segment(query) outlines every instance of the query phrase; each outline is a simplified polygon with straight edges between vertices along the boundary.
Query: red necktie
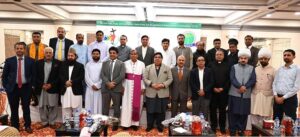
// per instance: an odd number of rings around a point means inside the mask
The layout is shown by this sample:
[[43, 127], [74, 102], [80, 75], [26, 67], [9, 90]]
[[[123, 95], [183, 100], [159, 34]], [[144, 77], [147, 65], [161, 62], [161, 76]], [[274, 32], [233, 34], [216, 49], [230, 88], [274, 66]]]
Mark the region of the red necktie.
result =
[[17, 75], [18, 81], [18, 88], [21, 88], [22, 86], [22, 67], [21, 62], [22, 64], [21, 60], [22, 62], [22, 58], [19, 58], [18, 61], [18, 77]]
[[182, 68], [179, 69], [178, 77], [180, 81], [184, 78], [183, 77]]

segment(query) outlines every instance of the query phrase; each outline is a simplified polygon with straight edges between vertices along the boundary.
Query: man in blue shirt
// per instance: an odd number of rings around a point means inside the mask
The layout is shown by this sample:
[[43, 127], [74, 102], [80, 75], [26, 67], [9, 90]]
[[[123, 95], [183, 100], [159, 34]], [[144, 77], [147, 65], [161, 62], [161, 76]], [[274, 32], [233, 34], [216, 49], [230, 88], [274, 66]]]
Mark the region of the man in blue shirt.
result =
[[88, 61], [88, 46], [84, 44], [83, 43], [84, 39], [84, 35], [79, 33], [75, 35], [77, 36], [76, 37], [77, 43], [72, 45], [73, 46], [69, 47], [75, 49], [77, 56], [78, 56], [77, 61], [85, 66], [85, 65]]
[[284, 115], [291, 117], [294, 121], [296, 118], [296, 111], [298, 104], [297, 93], [300, 89], [300, 69], [293, 61], [295, 58], [295, 51], [291, 49], [288, 49], [283, 52], [283, 57], [285, 64], [285, 65], [280, 67], [277, 72], [273, 83], [273, 93], [275, 97], [274, 106], [273, 108], [274, 112], [273, 116], [274, 120], [277, 116], [281, 121], [284, 112], [286, 114]]

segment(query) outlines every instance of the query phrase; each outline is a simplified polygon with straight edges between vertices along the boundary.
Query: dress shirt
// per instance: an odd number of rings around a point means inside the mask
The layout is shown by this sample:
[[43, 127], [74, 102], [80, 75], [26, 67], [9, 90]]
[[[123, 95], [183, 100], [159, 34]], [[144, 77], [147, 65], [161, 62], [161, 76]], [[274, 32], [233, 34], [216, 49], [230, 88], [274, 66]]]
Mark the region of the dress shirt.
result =
[[131, 48], [125, 45], [121, 45], [117, 47], [118, 49], [118, 53], [119, 51], [118, 55], [118, 59], [122, 61], [123, 62], [124, 62], [130, 59], [130, 54]]
[[[24, 61], [25, 59], [24, 54], [21, 61], [21, 70], [22, 84], [23, 84], [27, 83], [25, 75], [25, 62]], [[17, 71], [19, 68], [19, 64], [18, 66], [19, 61], [19, 57], [17, 55]], [[17, 85], [18, 83], [18, 79], [17, 77], [16, 80]], [[17, 76], [18, 78], [18, 70], [17, 72]]]
[[62, 40], [62, 46], [61, 53], [62, 51], [61, 55], [61, 58], [63, 62], [65, 59], [65, 38], [62, 39], [57, 38], [57, 42], [55, 52], [55, 59], [58, 59], [59, 46], [60, 40]]
[[273, 93], [274, 95], [281, 94], [279, 95], [284, 95], [283, 97], [286, 99], [291, 97], [295, 95], [300, 89], [300, 69], [297, 65], [293, 64], [287, 67], [285, 66], [280, 67], [277, 72], [272, 86], [273, 88]]
[[92, 58], [91, 52], [92, 54], [92, 50], [97, 48], [98, 49], [99, 49], [101, 53], [100, 60], [103, 62], [107, 60], [108, 60], [109, 56], [108, 57], [109, 53], [109, 46], [105, 43], [103, 41], [99, 42], [97, 41], [95, 41], [89, 45], [88, 48], [88, 60], [90, 61], [94, 60]]
[[167, 49], [169, 50], [164, 51], [166, 50], [162, 50], [162, 52], [163, 58], [162, 63], [170, 67], [171, 68], [175, 67], [176, 63], [176, 55], [174, 51], [172, 50]]
[[143, 45], [142, 47], [142, 55], [144, 60], [145, 57], [147, 52], [148, 46], [144, 47]]
[[203, 84], [204, 71], [204, 67], [203, 69], [199, 69], [198, 67], [199, 72], [199, 76], [200, 86], [200, 90], [203, 89], [204, 89]]
[[71, 48], [75, 49], [76, 53], [78, 56], [77, 61], [85, 66], [88, 61], [88, 46], [84, 44], [80, 45], [77, 43], [75, 44], [74, 44], [69, 48]]

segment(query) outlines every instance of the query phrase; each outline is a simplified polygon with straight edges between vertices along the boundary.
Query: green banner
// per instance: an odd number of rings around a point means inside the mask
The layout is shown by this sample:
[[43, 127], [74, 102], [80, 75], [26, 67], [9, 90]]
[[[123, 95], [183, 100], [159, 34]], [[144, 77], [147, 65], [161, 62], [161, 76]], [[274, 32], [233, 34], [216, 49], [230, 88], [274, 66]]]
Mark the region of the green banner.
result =
[[147, 21], [149, 22], [143, 21], [121, 21], [103, 20], [97, 20], [96, 23], [97, 26], [120, 26], [137, 27], [151, 27], [168, 28], [175, 28], [192, 29], [201, 29], [202, 26], [201, 23], [193, 23], [175, 22], [159, 22]]

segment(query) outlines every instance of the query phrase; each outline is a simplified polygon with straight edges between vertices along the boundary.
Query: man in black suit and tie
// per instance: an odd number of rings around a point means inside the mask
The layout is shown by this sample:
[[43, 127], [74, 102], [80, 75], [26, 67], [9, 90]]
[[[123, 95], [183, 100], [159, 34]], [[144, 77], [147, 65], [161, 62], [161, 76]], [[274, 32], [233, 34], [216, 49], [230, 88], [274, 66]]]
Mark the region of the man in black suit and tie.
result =
[[59, 60], [62, 61], [66, 60], [67, 58], [68, 51], [71, 45], [75, 44], [74, 43], [72, 40], [65, 38], [66, 33], [64, 28], [62, 27], [58, 27], [57, 32], [57, 37], [53, 38], [51, 38], [49, 42], [49, 46], [53, 48], [54, 52], [54, 58]]
[[21, 99], [21, 103], [23, 111], [23, 115], [25, 123], [25, 128], [26, 132], [31, 133], [32, 133], [31, 124], [30, 109], [29, 104], [30, 106], [30, 99], [32, 92], [33, 87], [34, 89], [35, 77], [35, 65], [34, 60], [33, 60], [28, 57], [24, 56], [26, 45], [24, 42], [19, 42], [14, 45], [15, 53], [16, 51], [16, 56], [11, 57], [7, 59], [6, 59], [2, 77], [3, 86], [6, 90], [11, 111], [11, 125], [16, 128], [19, 129], [19, 118], [18, 111], [20, 99]]
[[149, 37], [147, 35], [143, 35], [141, 38], [141, 41], [142, 45], [136, 48], [136, 50], [138, 53], [138, 60], [142, 61], [145, 65], [146, 67], [151, 64], [153, 63], [153, 59], [154, 53], [155, 52], [154, 48], [150, 47], [149, 44]]
[[[109, 57], [110, 59], [104, 62], [102, 66], [101, 74], [102, 84], [101, 86], [102, 90], [101, 89], [102, 95], [102, 111], [103, 115], [109, 115], [110, 102], [113, 101], [114, 117], [119, 118], [120, 118], [120, 109], [121, 99], [122, 97], [121, 92], [124, 90], [122, 86], [122, 83], [125, 78], [125, 66], [123, 62], [117, 59], [118, 55], [118, 48], [114, 47], [110, 47], [109, 50]], [[114, 131], [118, 129], [118, 126], [113, 126], [112, 130], [114, 130]]]
[[193, 69], [190, 74], [190, 84], [192, 95], [192, 114], [195, 115], [199, 115], [199, 112], [202, 112], [206, 118], [206, 120], [208, 120], [209, 112], [209, 104], [212, 92], [213, 84], [214, 81], [213, 78], [212, 72], [210, 68], [205, 67], [205, 59], [203, 56], [199, 56], [196, 63], [198, 67]]
[[251, 57], [249, 59], [248, 64], [253, 66], [256, 67], [258, 62], [258, 55], [259, 49], [255, 47], [252, 45], [253, 41], [253, 37], [250, 35], [246, 35], [244, 39], [245, 40], [245, 44], [247, 49], [250, 49], [251, 55]]
[[[225, 53], [223, 54], [226, 55], [228, 54], [226, 50], [222, 48], [221, 47], [221, 39], [219, 39], [217, 38], [213, 40], [213, 42], [214, 48], [213, 48], [209, 50], [208, 49], [205, 65], [206, 63], [206, 66], [210, 64], [210, 63], [215, 61], [215, 55], [217, 50], [221, 50]], [[227, 61], [227, 56], [225, 56], [224, 61]]]

